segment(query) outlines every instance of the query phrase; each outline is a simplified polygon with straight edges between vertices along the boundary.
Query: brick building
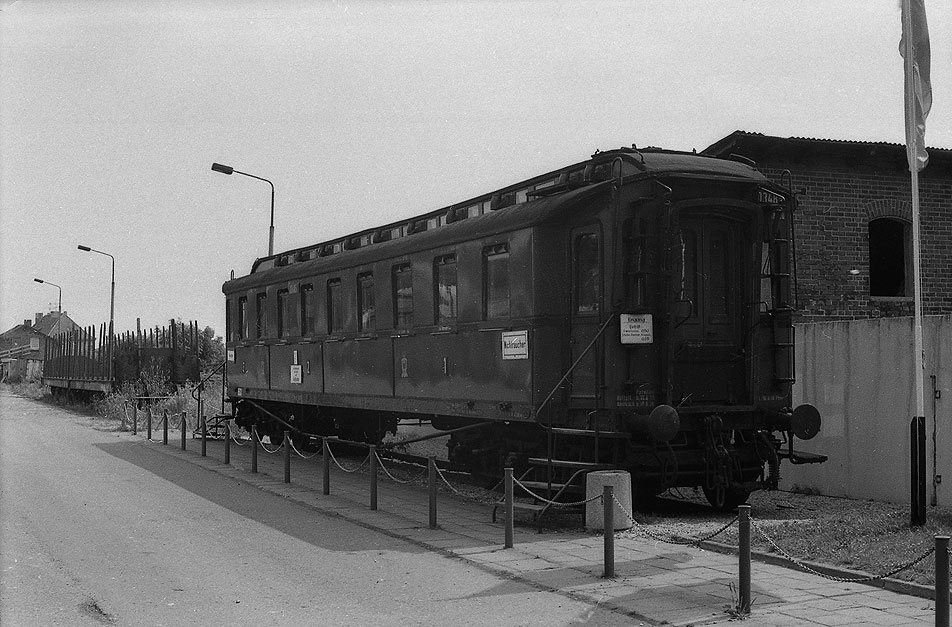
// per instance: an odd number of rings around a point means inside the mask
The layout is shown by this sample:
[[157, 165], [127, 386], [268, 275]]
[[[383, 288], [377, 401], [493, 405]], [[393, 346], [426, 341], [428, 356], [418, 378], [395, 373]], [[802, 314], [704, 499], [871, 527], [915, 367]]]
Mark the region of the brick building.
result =
[[0, 335], [0, 380], [16, 377], [21, 379], [42, 376], [42, 370], [46, 339], [53, 335], [79, 330], [79, 326], [64, 312], [51, 312], [47, 314], [37, 313], [34, 320], [27, 319], [21, 324], [15, 326]]
[[[705, 149], [704, 154], [726, 157], [735, 154], [752, 159], [769, 178], [779, 182], [785, 169], [792, 175], [792, 188], [798, 193], [799, 213], [795, 221], [800, 321], [807, 322], [906, 316], [913, 315], [913, 285], [910, 175], [904, 145], [898, 144], [773, 137], [738, 130]], [[952, 150], [929, 149], [930, 163], [920, 174], [920, 249], [923, 314], [952, 314]]]

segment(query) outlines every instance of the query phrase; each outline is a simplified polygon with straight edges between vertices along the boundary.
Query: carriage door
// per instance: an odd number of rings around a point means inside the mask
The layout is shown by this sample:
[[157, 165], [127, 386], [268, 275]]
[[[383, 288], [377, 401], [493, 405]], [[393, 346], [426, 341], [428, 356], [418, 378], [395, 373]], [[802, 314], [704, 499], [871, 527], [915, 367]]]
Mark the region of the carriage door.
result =
[[689, 404], [741, 403], [747, 400], [743, 344], [743, 284], [742, 259], [746, 258], [743, 244], [745, 228], [743, 223], [726, 217], [685, 213], [680, 220], [679, 262], [680, 272], [675, 278], [673, 402]]
[[600, 364], [600, 341], [586, 351], [595, 338], [600, 326], [602, 284], [600, 236], [598, 226], [592, 226], [572, 230], [571, 263], [572, 281], [570, 345], [571, 349], [571, 363], [581, 359], [572, 372], [570, 409], [592, 409], [599, 406]]

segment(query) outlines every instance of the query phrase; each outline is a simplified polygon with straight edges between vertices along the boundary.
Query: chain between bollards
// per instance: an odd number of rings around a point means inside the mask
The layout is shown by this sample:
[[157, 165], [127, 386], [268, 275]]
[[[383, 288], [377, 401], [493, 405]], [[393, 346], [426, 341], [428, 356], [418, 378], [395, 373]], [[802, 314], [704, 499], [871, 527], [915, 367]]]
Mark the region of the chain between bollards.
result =
[[514, 544], [514, 514], [513, 473], [513, 469], [508, 467], [504, 469], [505, 503], [505, 541], [504, 548], [513, 548]]
[[251, 431], [251, 442], [252, 446], [251, 453], [251, 473], [258, 473], [258, 438], [256, 424], [252, 424]]
[[935, 627], [949, 627], [950, 613], [950, 596], [949, 547], [950, 536], [935, 536]]
[[751, 601], [751, 553], [750, 530], [750, 505], [738, 505], [738, 533], [739, 555], [739, 597], [738, 602], [740, 611], [745, 614], [750, 613]]
[[433, 529], [437, 528], [437, 471], [435, 457], [431, 455], [428, 459], [428, 481], [429, 503], [429, 528]]
[[604, 578], [613, 578], [615, 574], [614, 569], [614, 500], [613, 485], [603, 485], [603, 512], [604, 556]]

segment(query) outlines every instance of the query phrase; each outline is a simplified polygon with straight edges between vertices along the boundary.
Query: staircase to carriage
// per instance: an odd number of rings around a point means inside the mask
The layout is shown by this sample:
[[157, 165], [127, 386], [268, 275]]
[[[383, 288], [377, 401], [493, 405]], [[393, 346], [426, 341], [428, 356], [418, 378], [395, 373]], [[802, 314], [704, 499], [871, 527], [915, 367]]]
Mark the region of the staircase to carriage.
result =
[[[216, 439], [223, 439], [228, 433], [228, 421], [232, 419], [232, 413], [225, 411], [225, 399], [227, 387], [227, 380], [225, 367], [227, 362], [223, 361], [190, 390], [191, 395], [197, 404], [197, 418], [192, 435], [193, 439], [202, 437], [202, 426], [203, 420], [206, 428], [205, 434], [207, 438]], [[210, 417], [205, 416], [205, 403], [203, 397], [203, 393], [209, 380], [220, 371], [223, 375], [221, 388], [220, 405], [218, 412]]]

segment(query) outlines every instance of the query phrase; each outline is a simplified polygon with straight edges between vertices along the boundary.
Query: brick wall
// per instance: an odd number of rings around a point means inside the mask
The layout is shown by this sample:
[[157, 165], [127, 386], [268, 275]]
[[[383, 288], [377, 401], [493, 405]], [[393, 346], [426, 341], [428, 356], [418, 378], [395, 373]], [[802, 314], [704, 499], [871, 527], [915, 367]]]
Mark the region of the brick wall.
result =
[[[827, 158], [811, 162], [758, 164], [770, 180], [779, 181], [782, 170], [789, 169], [793, 176], [793, 188], [801, 194], [796, 226], [796, 236], [800, 321], [843, 320], [913, 315], [913, 298], [870, 297], [868, 222], [878, 217], [911, 218], [911, 190], [909, 173], [894, 167], [844, 163], [840, 160]], [[921, 280], [923, 299], [923, 314], [952, 314], [952, 177], [940, 169], [931, 177], [927, 169], [920, 176], [920, 214]], [[908, 281], [912, 281], [910, 265]]]

